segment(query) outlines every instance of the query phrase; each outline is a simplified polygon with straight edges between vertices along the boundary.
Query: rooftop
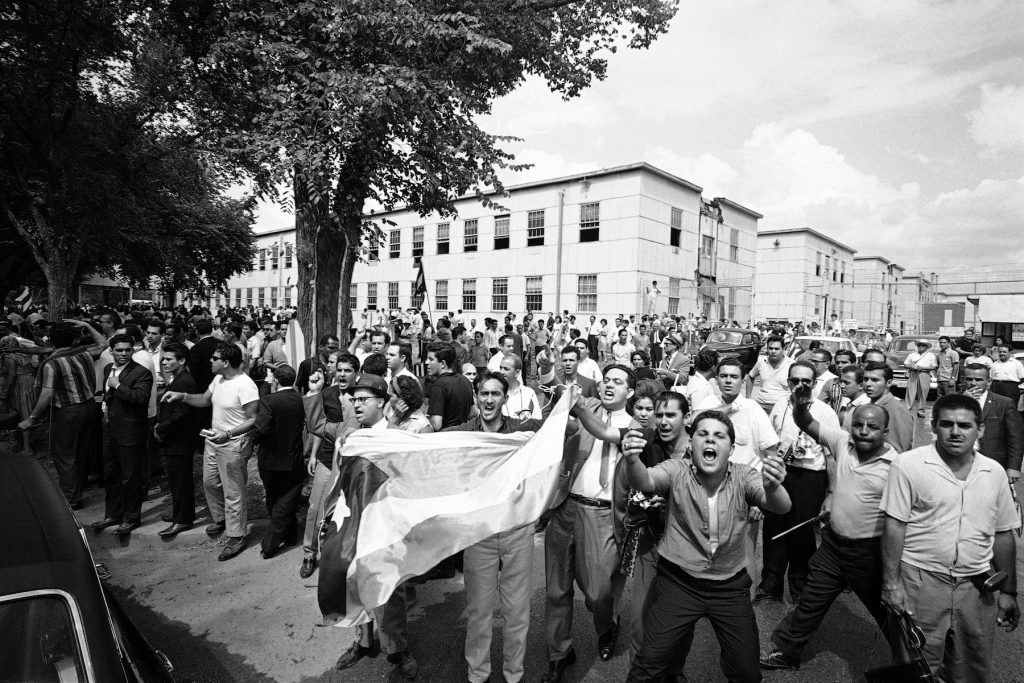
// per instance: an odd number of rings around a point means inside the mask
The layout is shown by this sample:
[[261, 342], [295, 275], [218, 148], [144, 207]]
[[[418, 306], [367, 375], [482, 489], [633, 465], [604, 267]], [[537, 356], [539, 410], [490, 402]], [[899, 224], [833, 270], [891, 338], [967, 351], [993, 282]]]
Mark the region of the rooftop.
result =
[[801, 233], [813, 235], [840, 248], [855, 254], [857, 250], [814, 229], [807, 227], [801, 227], [799, 228], [789, 228], [769, 230], [758, 230], [758, 238], [763, 237], [790, 234], [799, 234]]

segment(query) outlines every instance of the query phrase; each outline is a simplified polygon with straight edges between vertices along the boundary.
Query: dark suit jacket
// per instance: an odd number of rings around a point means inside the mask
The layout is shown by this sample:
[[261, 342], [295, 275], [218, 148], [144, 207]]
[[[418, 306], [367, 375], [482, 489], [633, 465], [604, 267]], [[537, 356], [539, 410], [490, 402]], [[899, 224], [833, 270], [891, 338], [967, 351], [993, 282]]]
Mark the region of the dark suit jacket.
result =
[[[541, 413], [546, 420], [551, 411], [561, 398], [564, 388], [559, 386], [565, 383], [564, 375], [560, 372], [556, 372], [554, 378], [542, 383], [542, 386], [553, 388], [549, 401]], [[576, 380], [582, 389], [581, 398], [599, 398], [597, 383], [592, 379], [578, 375]]]
[[205, 393], [211, 383], [214, 376], [211, 365], [211, 356], [221, 342], [213, 336], [198, 340], [189, 351], [188, 368], [190, 373], [198, 385], [198, 393]]
[[[173, 456], [186, 455], [191, 456], [197, 446], [200, 423], [198, 410], [182, 401], [170, 403], [158, 403], [158, 423], [155, 431], [159, 439], [162, 454]], [[167, 391], [181, 392], [194, 394], [200, 393], [197, 383], [188, 371], [183, 371], [167, 385]]]
[[154, 380], [152, 371], [130, 359], [118, 376], [119, 384], [116, 389], [106, 389], [106, 382], [113, 368], [113, 364], [107, 365], [104, 371], [105, 403], [107, 407], [106, 420], [110, 434], [116, 443], [123, 445], [132, 445], [146, 442], [148, 438], [148, 408]]
[[985, 432], [979, 443], [981, 453], [999, 462], [1004, 468], [1020, 471], [1024, 452], [1024, 421], [1012, 400], [989, 391], [983, 408], [982, 417], [985, 427]]
[[259, 468], [274, 471], [290, 471], [303, 468], [303, 433], [305, 429], [305, 412], [302, 399], [293, 388], [268, 394], [260, 399], [256, 422], [251, 434], [259, 448], [257, 458]]

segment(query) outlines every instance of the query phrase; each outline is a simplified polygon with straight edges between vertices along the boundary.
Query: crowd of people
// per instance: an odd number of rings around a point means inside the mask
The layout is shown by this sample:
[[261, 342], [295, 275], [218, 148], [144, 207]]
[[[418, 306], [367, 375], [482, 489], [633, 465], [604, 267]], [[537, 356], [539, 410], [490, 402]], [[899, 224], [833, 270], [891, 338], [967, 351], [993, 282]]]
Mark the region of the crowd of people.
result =
[[[550, 509], [536, 523], [495, 534], [417, 580], [452, 575], [460, 563], [467, 595], [466, 670], [471, 683], [489, 680], [494, 603], [503, 614], [502, 675], [510, 683], [524, 678], [535, 534], [544, 534], [546, 683], [562, 682], [576, 658], [574, 642], [584, 631], [596, 641], [600, 660], [612, 659], [623, 631], [631, 653], [630, 681], [686, 680], [683, 671], [697, 620], [710, 619], [722, 650], [721, 667], [729, 681], [761, 681], [761, 669], [797, 669], [802, 652], [842, 590], [852, 589], [889, 640], [896, 663], [920, 656], [947, 681], [988, 680], [995, 627], [1017, 627], [1015, 532], [1021, 524], [1014, 491], [1024, 453], [1024, 424], [1013, 394], [1023, 377], [999, 351], [995, 362], [976, 349], [970, 334], [907, 357], [909, 371], [939, 374], [939, 396], [930, 412], [934, 443], [914, 449], [915, 413], [929, 393], [926, 382], [911, 376], [906, 403], [892, 394], [893, 369], [878, 349], [833, 354], [821, 345], [794, 359], [785, 354], [787, 330], [765, 329], [764, 353], [753, 366], [700, 345], [701, 316], [621, 315], [611, 324], [594, 316], [514, 314], [478, 322], [459, 311], [431, 318], [425, 311], [363, 312], [352, 326], [347, 347], [332, 333], [317, 339], [316, 353], [295, 363], [285, 346], [290, 312], [194, 309], [78, 310], [60, 323], [0, 321], [7, 407], [18, 416], [15, 448], [31, 449], [30, 430], [48, 422], [48, 449], [68, 503], [80, 509], [83, 485], [94, 478], [105, 486], [105, 514], [91, 526], [125, 536], [138, 528], [151, 477], [162, 467], [172, 502], [159, 535], [169, 538], [192, 528], [198, 518], [193, 483], [193, 455], [201, 451], [208, 534], [227, 538], [218, 559], [228, 561], [248, 546], [248, 462], [255, 456], [270, 518], [259, 549], [267, 560], [300, 541], [299, 500], [308, 498], [298, 576], [311, 578], [319, 566], [318, 530], [345, 440], [355, 430], [536, 432], [566, 391], [573, 406], [563, 453], [564, 475]], [[400, 675], [413, 680], [419, 669], [407, 631], [408, 603], [416, 598], [413, 581], [399, 587], [336, 662], [342, 670], [382, 650]], [[772, 632], [770, 651], [760, 652], [755, 602], [786, 600], [792, 607]], [[574, 587], [581, 589], [593, 625], [573, 625]], [[902, 627], [911, 619], [924, 637], [909, 650]], [[620, 599], [627, 580], [632, 583], [632, 610], [620, 615]]]

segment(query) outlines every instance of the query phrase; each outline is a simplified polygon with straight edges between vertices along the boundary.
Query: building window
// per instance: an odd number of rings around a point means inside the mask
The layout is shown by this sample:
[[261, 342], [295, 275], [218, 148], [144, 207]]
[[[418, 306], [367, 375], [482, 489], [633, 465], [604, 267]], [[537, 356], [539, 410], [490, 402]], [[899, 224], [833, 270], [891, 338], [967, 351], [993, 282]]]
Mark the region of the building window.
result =
[[293, 263], [294, 245], [289, 243], [285, 245], [285, 256], [284, 265], [285, 269], [293, 267]]
[[271, 249], [271, 270], [276, 270], [279, 268], [280, 260], [280, 255], [279, 251], [281, 247], [276, 243]]
[[475, 278], [470, 280], [463, 280], [462, 287], [462, 309], [465, 311], [476, 311], [476, 282]]
[[714, 251], [714, 237], [710, 235], [703, 235], [701, 241], [701, 255], [705, 258], [711, 258]]
[[845, 262], [842, 262], [841, 265], [840, 283], [845, 283], [845, 274], [846, 266]]
[[450, 227], [449, 223], [442, 223], [438, 225], [437, 244], [437, 254], [441, 255], [445, 254], [449, 254], [450, 243], [449, 239]]
[[495, 311], [501, 311], [508, 310], [508, 278], [494, 278], [492, 281], [492, 304], [491, 308]]
[[257, 290], [258, 301], [257, 304], [259, 308], [264, 308], [266, 300], [265, 297], [265, 288], [259, 287]]
[[400, 258], [401, 236], [401, 230], [390, 230], [389, 249], [389, 258]]
[[821, 295], [815, 295], [814, 300], [814, 315], [820, 315], [821, 307]]
[[582, 312], [597, 312], [597, 274], [578, 275], [577, 307], [577, 311]]
[[372, 283], [367, 283], [367, 306], [371, 311], [375, 311], [377, 308], [377, 283]]
[[471, 219], [464, 222], [464, 252], [476, 252], [478, 247], [478, 219]]
[[680, 278], [669, 277], [668, 305], [668, 313], [671, 315], [678, 315], [679, 311], [680, 283]]
[[423, 304], [424, 297], [424, 293], [417, 293], [416, 288], [416, 282], [412, 281], [410, 284], [410, 301], [412, 307], [421, 308]]
[[831, 273], [833, 282], [838, 282], [839, 270], [839, 263], [837, 259], [833, 266], [832, 273]]
[[413, 227], [413, 233], [412, 256], [416, 258], [423, 256], [424, 238], [424, 230], [423, 226]]
[[669, 245], [673, 247], [679, 247], [681, 243], [682, 223], [682, 210], [678, 208], [671, 208], [670, 229]]
[[367, 253], [367, 259], [371, 264], [379, 260], [379, 243], [375, 236], [371, 238], [371, 242], [368, 246]]
[[820, 252], [817, 253], [817, 258], [815, 272], [815, 276], [821, 276], [823, 254]]
[[593, 242], [599, 240], [600, 221], [599, 210], [599, 203], [594, 203], [582, 204], [580, 207], [580, 242]]
[[246, 306], [253, 306], [253, 288], [246, 288]]
[[389, 311], [399, 309], [399, 282], [388, 282], [388, 307]]
[[259, 249], [259, 271], [266, 271], [267, 249]]
[[739, 230], [734, 228], [730, 232], [730, 249], [729, 260], [734, 263], [739, 263]]
[[358, 309], [358, 283], [351, 283], [349, 290], [349, 308], [354, 311]]
[[509, 249], [510, 221], [509, 214], [495, 217], [495, 228], [494, 249]]
[[276, 310], [278, 306], [278, 291], [276, 287], [273, 287], [269, 289], [271, 290], [270, 298], [270, 302], [271, 308]]
[[545, 234], [545, 214], [544, 210], [528, 211], [528, 225], [527, 246], [543, 246]]
[[448, 309], [448, 280], [437, 280], [435, 288], [435, 306], [438, 311], [442, 311]]
[[727, 319], [731, 321], [736, 319], [736, 288], [730, 286], [727, 290]]
[[543, 307], [543, 280], [542, 276], [526, 277], [526, 311], [540, 311]]

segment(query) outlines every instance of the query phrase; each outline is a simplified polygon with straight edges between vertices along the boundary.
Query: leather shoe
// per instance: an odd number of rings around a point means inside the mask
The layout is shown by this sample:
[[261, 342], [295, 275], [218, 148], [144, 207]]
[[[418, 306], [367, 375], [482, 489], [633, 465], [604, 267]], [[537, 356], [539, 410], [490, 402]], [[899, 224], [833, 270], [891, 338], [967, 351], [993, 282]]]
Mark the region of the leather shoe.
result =
[[387, 656], [389, 662], [395, 665], [395, 670], [401, 675], [408, 680], [412, 680], [416, 678], [418, 674], [418, 663], [407, 650], [399, 652]]
[[212, 523], [206, 527], [205, 531], [207, 535], [211, 536], [215, 536], [225, 531], [226, 527], [225, 523], [223, 522], [216, 522]]
[[773, 647], [769, 652], [760, 656], [760, 666], [762, 669], [775, 670], [798, 670], [800, 664], [797, 658], [788, 656], [776, 647]]
[[340, 656], [336, 663], [336, 670], [344, 670], [353, 666], [364, 657], [369, 657], [374, 658], [379, 654], [379, 650], [376, 645], [371, 648], [365, 647], [354, 641], [351, 646]]
[[117, 535], [125, 535], [129, 534], [134, 530], [140, 527], [141, 525], [140, 521], [137, 520], [129, 522], [125, 522], [121, 524], [113, 530], [113, 533]]
[[766, 600], [781, 602], [783, 601], [782, 595], [774, 595], [759, 588], [755, 593], [752, 603], [757, 604]]
[[113, 518], [105, 518], [105, 519], [94, 522], [91, 524], [91, 528], [97, 531], [100, 531], [104, 529], [112, 526], [116, 526], [120, 524], [120, 520]]
[[576, 660], [576, 654], [574, 649], [570, 649], [566, 657], [558, 660], [549, 661], [549, 665], [548, 670], [541, 679], [542, 683], [561, 683], [564, 673]]
[[170, 513], [164, 513], [160, 515], [160, 520], [167, 523], [174, 523], [173, 515]]
[[245, 550], [246, 546], [246, 536], [234, 537], [230, 538], [222, 550], [218, 557], [218, 561], [225, 561], [235, 557]]
[[317, 560], [313, 557], [308, 557], [303, 559], [299, 574], [301, 579], [308, 579], [313, 574], [317, 567]]
[[609, 661], [613, 656], [619, 630], [619, 622], [615, 621], [612, 625], [606, 632], [598, 637], [598, 646], [599, 656], [602, 661]]
[[172, 523], [170, 526], [162, 530], [157, 533], [158, 536], [164, 538], [174, 537], [180, 532], [188, 530], [192, 528], [192, 524]]

